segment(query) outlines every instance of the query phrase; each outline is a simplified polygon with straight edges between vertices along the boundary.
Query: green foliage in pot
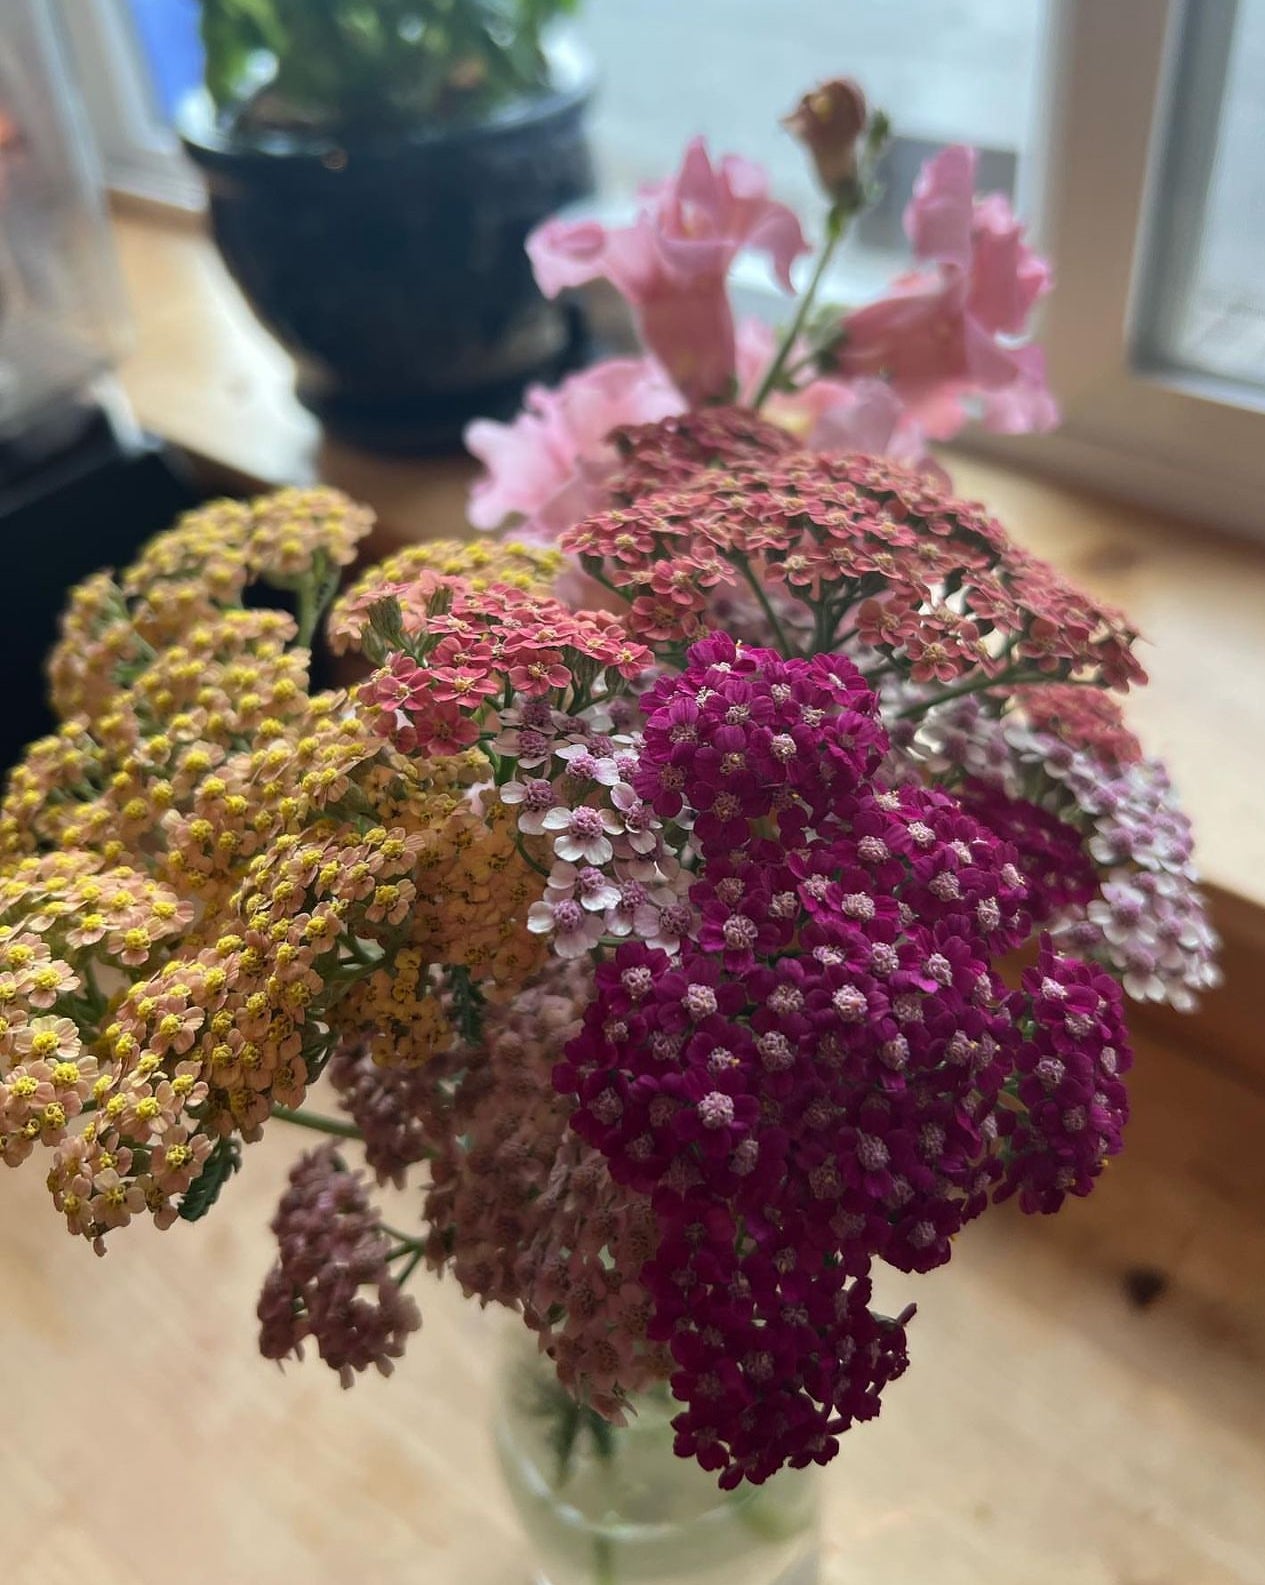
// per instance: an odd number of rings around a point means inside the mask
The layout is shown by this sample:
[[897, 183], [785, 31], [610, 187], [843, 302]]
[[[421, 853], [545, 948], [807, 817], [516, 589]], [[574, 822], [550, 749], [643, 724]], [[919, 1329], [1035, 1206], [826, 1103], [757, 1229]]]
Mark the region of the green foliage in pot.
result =
[[558, 15], [575, 9], [578, 0], [201, 0], [207, 88], [224, 124], [230, 127], [388, 128], [431, 120], [478, 119], [509, 100], [542, 92], [550, 86], [542, 38], [547, 25]]

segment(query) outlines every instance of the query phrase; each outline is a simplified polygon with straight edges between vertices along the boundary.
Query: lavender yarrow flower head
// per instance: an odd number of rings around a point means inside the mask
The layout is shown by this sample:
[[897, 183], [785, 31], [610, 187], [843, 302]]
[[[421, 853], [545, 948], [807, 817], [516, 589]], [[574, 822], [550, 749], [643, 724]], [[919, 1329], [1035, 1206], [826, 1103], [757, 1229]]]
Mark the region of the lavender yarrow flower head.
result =
[[[1110, 969], [1134, 1000], [1165, 1001], [1179, 1010], [1191, 1010], [1200, 994], [1220, 983], [1216, 955], [1219, 945], [1193, 863], [1193, 833], [1164, 764], [1141, 756], [1140, 746], [1124, 725], [1116, 703], [1090, 690], [1052, 686], [1018, 690], [1013, 710], [972, 695], [927, 709], [915, 722], [906, 716], [892, 733], [892, 750], [882, 768], [895, 779], [927, 779], [965, 786], [973, 812], [1018, 843], [1038, 922], [1045, 920], [1057, 940]], [[899, 714], [926, 693], [903, 684], [885, 691], [884, 706]], [[1087, 888], [1088, 864], [1097, 872], [1096, 884]]]

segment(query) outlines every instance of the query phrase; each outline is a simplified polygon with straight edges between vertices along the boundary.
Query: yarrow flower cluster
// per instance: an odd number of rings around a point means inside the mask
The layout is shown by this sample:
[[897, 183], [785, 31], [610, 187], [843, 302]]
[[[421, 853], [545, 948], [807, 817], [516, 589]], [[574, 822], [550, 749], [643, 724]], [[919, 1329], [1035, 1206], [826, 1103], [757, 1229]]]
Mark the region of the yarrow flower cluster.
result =
[[[238, 603], [253, 580], [285, 587], [311, 626], [370, 516], [323, 489], [203, 507], [149, 546], [116, 584], [101, 574], [73, 597], [53, 666], [56, 701], [71, 714], [11, 772], [0, 814], [0, 1151], [11, 1165], [48, 1147], [50, 1192], [69, 1229], [103, 1250], [108, 1233], [145, 1214], [162, 1227], [203, 1213], [273, 1111], [296, 1107], [335, 1049], [358, 1045], [392, 1068], [421, 1065], [453, 1037], [445, 1000], [453, 975], [472, 988], [518, 982], [544, 955], [525, 923], [534, 894], [506, 816], [484, 819], [473, 789], [491, 767], [478, 753], [429, 760], [398, 755], [344, 692], [311, 693], [296, 621], [282, 612]], [[168, 629], [158, 610], [193, 614]], [[476, 574], [483, 554], [457, 564]]]
[[709, 599], [745, 584], [763, 599], [780, 604], [793, 628], [813, 614], [812, 643], [830, 649], [844, 632], [853, 633], [916, 682], [954, 683], [973, 670], [1061, 679], [1088, 675], [1108, 687], [1125, 687], [1146, 677], [1130, 650], [1135, 634], [1121, 614], [1093, 600], [1012, 542], [980, 508], [954, 500], [926, 479], [893, 464], [857, 457], [837, 460], [796, 453], [698, 470], [692, 484], [649, 493], [567, 530], [560, 543], [629, 600], [628, 626], [647, 643], [689, 639], [706, 628]]
[[[370, 518], [328, 489], [213, 504], [185, 517], [116, 578], [102, 573], [74, 591], [50, 669], [60, 725], [13, 769], [0, 808], [0, 1155], [14, 1167], [43, 1150], [55, 1211], [97, 1250], [138, 1217], [164, 1228], [208, 1213], [252, 1142], [284, 1121], [338, 1138], [299, 1160], [273, 1223], [278, 1255], [259, 1302], [260, 1348], [279, 1361], [314, 1347], [347, 1385], [370, 1365], [388, 1373], [421, 1318], [404, 1286], [422, 1266], [519, 1315], [555, 1368], [566, 1412], [622, 1425], [652, 1385], [674, 1395], [676, 1447], [731, 1487], [829, 1458], [907, 1367], [912, 1303], [887, 1316], [873, 1302], [880, 1263], [911, 1279], [949, 1261], [957, 1233], [999, 1199], [1044, 1214], [1091, 1190], [1127, 1123], [1125, 995], [1186, 1006], [1216, 981], [1215, 940], [1193, 870], [1191, 832], [1162, 765], [1146, 757], [1112, 696], [1144, 681], [1130, 623], [1018, 546], [981, 506], [958, 499], [920, 449], [974, 408], [1002, 428], [1045, 422], [1038, 353], [1016, 341], [1049, 278], [1002, 201], [973, 199], [970, 157], [950, 150], [921, 177], [906, 223], [921, 269], [883, 304], [835, 315], [803, 298], [777, 346], [733, 321], [724, 274], [741, 247], [767, 251], [787, 288], [803, 234], [752, 168], [696, 147], [625, 232], [552, 224], [531, 245], [550, 290], [608, 273], [632, 299], [651, 354], [603, 373], [599, 408], [578, 387], [532, 395], [523, 422], [478, 430], [485, 453], [513, 449], [513, 463], [477, 491], [477, 522], [518, 511], [535, 541], [435, 542], [399, 551], [333, 596]], [[883, 133], [856, 86], [836, 81], [807, 97], [793, 119], [828, 191], [830, 246], [868, 197]], [[327, 606], [326, 639], [356, 680], [346, 690], [312, 690], [308, 652]], [[418, 1198], [402, 1229], [372, 1203], [353, 1149], [380, 1184]]]
[[1017, 1031], [992, 959], [1026, 935], [1025, 887], [1007, 848], [943, 793], [910, 787], [897, 792], [872, 779], [887, 746], [872, 692], [844, 657], [781, 658], [716, 635], [691, 649], [683, 672], [662, 679], [645, 698], [643, 791], [694, 834], [701, 927], [672, 964], [666, 954], [627, 944], [597, 971], [597, 993], [555, 1079], [578, 1103], [571, 1125], [606, 1155], [616, 1180], [651, 1196], [664, 1238], [646, 1273], [656, 1301], [655, 1335], [670, 1341], [677, 1367], [672, 1389], [689, 1407], [677, 1422], [679, 1449], [722, 1471], [725, 1485], [833, 1454], [840, 1429], [874, 1412], [878, 1390], [904, 1366], [903, 1325], [870, 1314], [867, 1280], [873, 1258], [921, 1271], [948, 1259], [948, 1238], [986, 1205], [991, 1174], [987, 1159]]
[[[1048, 685], [1018, 688], [1004, 710], [980, 693], [906, 717], [887, 768], [895, 777], [932, 775], [951, 780], [976, 816], [1016, 844], [1030, 885], [1034, 919], [1063, 944], [1109, 968], [1134, 999], [1165, 1002], [1188, 1012], [1202, 993], [1218, 985], [1217, 943], [1193, 862], [1193, 833], [1163, 764], [1145, 757], [1112, 699], [1085, 689]], [[906, 689], [898, 692], [905, 711], [913, 695]]]
[[348, 1170], [331, 1145], [302, 1155], [290, 1175], [290, 1185], [279, 1206], [271, 1227], [278, 1241], [279, 1259], [266, 1279], [258, 1307], [261, 1351], [267, 1358], [302, 1357], [304, 1340], [311, 1339], [326, 1362], [349, 1387], [357, 1374], [371, 1366], [388, 1375], [409, 1334], [422, 1324], [416, 1301], [402, 1293], [389, 1268], [388, 1240], [369, 1202], [359, 1175]]

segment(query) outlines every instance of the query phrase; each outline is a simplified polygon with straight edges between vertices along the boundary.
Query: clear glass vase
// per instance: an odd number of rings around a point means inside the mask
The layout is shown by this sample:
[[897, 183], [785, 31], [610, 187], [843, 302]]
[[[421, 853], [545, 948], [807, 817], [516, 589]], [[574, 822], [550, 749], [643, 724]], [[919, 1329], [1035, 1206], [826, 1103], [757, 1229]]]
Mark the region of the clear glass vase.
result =
[[512, 1500], [531, 1544], [537, 1585], [760, 1585], [814, 1585], [817, 1579], [819, 1495], [817, 1471], [784, 1471], [761, 1486], [725, 1493], [695, 1462], [674, 1456], [670, 1421], [677, 1408], [665, 1388], [642, 1395], [627, 1426], [615, 1429], [580, 1407], [560, 1388], [550, 1362], [535, 1351], [535, 1339], [524, 1330], [506, 1349], [497, 1401], [496, 1447]]

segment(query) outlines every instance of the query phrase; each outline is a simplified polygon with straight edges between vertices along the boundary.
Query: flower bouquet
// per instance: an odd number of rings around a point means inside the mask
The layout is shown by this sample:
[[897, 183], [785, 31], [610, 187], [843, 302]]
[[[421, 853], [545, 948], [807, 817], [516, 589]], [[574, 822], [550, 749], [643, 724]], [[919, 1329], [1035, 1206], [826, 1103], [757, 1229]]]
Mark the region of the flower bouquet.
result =
[[[13, 770], [0, 816], [0, 1146], [9, 1165], [44, 1153], [54, 1207], [97, 1250], [134, 1218], [168, 1226], [206, 1215], [264, 1127], [304, 1124], [330, 1137], [297, 1161], [274, 1221], [278, 1254], [258, 1304], [262, 1353], [280, 1361], [311, 1347], [348, 1384], [369, 1365], [388, 1373], [420, 1317], [405, 1284], [421, 1263], [518, 1315], [549, 1368], [560, 1479], [585, 1437], [602, 1457], [641, 1402], [667, 1403], [676, 1453], [740, 1496], [785, 1467], [825, 1463], [906, 1366], [911, 1305], [890, 1316], [873, 1305], [872, 1271], [920, 1274], [949, 1261], [956, 1233], [998, 1199], [1046, 1213], [1092, 1188], [1127, 1118], [1125, 994], [1187, 1006], [1214, 978], [1214, 943], [1191, 867], [1191, 834], [1161, 765], [1145, 757], [1112, 695], [1144, 680], [1130, 624], [1018, 546], [981, 507], [955, 498], [924, 446], [973, 414], [1010, 429], [1051, 419], [1037, 350], [1014, 340], [1049, 277], [1000, 198], [973, 199], [969, 152], [950, 149], [922, 174], [906, 221], [921, 267], [878, 302], [839, 317], [807, 291], [780, 343], [732, 321], [723, 284], [741, 246], [766, 247], [786, 285], [803, 233], [744, 160], [711, 161], [700, 143], [626, 231], [550, 223], [531, 244], [546, 289], [607, 272], [632, 300], [649, 349], [533, 395], [518, 423], [471, 433], [492, 467], [472, 498], [475, 521], [521, 515], [519, 538], [418, 545], [362, 572], [324, 617], [330, 643], [365, 668], [352, 689], [313, 691], [308, 648], [369, 518], [323, 488], [200, 507], [116, 578], [101, 573], [74, 592], [49, 672], [61, 725]], [[811, 94], [795, 117], [831, 196], [824, 258], [870, 193], [883, 130], [850, 84]], [[357, 1159], [380, 1184], [415, 1187], [412, 1224], [384, 1225]], [[318, 1079], [328, 1106], [304, 1109]]]

